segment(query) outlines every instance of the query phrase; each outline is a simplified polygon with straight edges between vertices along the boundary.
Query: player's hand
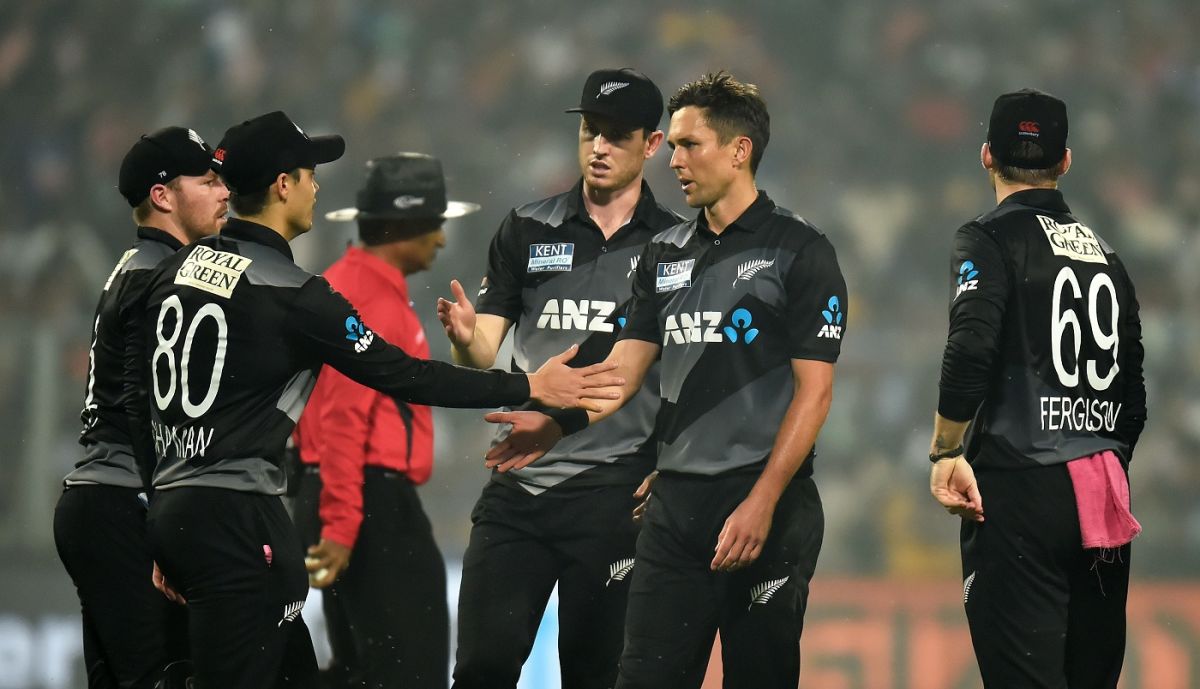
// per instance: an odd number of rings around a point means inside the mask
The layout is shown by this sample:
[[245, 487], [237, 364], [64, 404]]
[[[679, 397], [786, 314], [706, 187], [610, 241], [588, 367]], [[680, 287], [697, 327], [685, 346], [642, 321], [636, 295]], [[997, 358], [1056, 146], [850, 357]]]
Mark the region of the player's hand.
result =
[[604, 408], [595, 400], [615, 400], [620, 398], [619, 386], [624, 385], [624, 379], [609, 373], [619, 366], [616, 362], [607, 363], [603, 362], [580, 368], [571, 368], [566, 364], [578, 353], [579, 345], [572, 345], [566, 351], [549, 359], [533, 374], [528, 376], [531, 399], [548, 407], [563, 408], [577, 407], [600, 413]]
[[308, 548], [305, 560], [305, 566], [309, 574], [309, 585], [315, 588], [325, 588], [333, 584], [341, 572], [348, 568], [351, 552], [351, 548], [332, 540], [322, 538], [318, 544]]
[[548, 416], [539, 412], [522, 411], [520, 412], [493, 412], [484, 416], [485, 420], [491, 423], [507, 423], [512, 425], [512, 429], [507, 438], [489, 450], [485, 457], [485, 467], [503, 472], [523, 468], [540, 458], [563, 437], [561, 427]]
[[459, 281], [455, 279], [450, 282], [451, 291], [455, 301], [452, 302], [439, 296], [437, 303], [437, 317], [442, 324], [448, 338], [455, 347], [466, 348], [472, 344], [476, 325], [476, 312]]
[[174, 603], [181, 605], [186, 605], [186, 599], [173, 588], [167, 581], [164, 575], [156, 562], [154, 562], [152, 572], [152, 582], [154, 587], [162, 593], [169, 600]]
[[635, 507], [632, 513], [632, 518], [635, 523], [640, 522], [644, 516], [650, 502], [652, 485], [659, 475], [657, 470], [648, 474], [633, 494], [634, 498], [640, 501]]
[[931, 471], [930, 489], [933, 496], [949, 513], [978, 522], [984, 522], [983, 503], [972, 468], [963, 455], [940, 460], [933, 464]]
[[715, 571], [732, 571], [748, 566], [756, 560], [761, 554], [771, 527], [775, 506], [774, 502], [760, 497], [752, 493], [728, 517], [719, 535], [715, 550], [715, 555], [711, 563], [711, 569]]

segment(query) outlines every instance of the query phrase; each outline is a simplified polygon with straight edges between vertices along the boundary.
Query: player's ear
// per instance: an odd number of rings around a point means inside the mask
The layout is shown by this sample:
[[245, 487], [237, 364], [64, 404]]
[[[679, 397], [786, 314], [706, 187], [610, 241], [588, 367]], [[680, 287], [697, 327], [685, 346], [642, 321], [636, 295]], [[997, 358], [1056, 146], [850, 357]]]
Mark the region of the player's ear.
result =
[[741, 168], [748, 165], [753, 151], [753, 142], [748, 136], [740, 136], [735, 139], [734, 156], [734, 162], [736, 167]]
[[148, 198], [154, 209], [160, 212], [167, 213], [172, 212], [173, 208], [167, 186], [162, 184], [157, 184], [151, 187]]
[[272, 188], [282, 201], [286, 201], [292, 185], [292, 179], [288, 173], [284, 172], [277, 175], [272, 185]]
[[665, 137], [664, 133], [660, 130], [655, 130], [646, 137], [646, 141], [645, 158], [649, 159], [653, 156], [661, 146]]
[[1060, 163], [1061, 169], [1058, 176], [1066, 175], [1072, 164], [1072, 152], [1070, 148], [1067, 148], [1063, 159]]
[[982, 145], [980, 152], [980, 161], [983, 168], [989, 171], [993, 169], [994, 165], [994, 160], [991, 153], [989, 143], [985, 142]]

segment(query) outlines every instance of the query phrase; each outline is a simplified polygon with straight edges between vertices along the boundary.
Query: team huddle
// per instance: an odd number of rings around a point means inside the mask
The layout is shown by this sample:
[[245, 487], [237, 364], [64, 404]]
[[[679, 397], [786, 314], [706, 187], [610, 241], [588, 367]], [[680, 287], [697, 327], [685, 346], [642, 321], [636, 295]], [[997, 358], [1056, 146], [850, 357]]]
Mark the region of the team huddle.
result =
[[[341, 136], [310, 136], [278, 110], [233, 126], [213, 149], [191, 129], [171, 126], [139, 139], [122, 162], [118, 188], [133, 209], [138, 237], [104, 284], [95, 318], [81, 439], [83, 458], [66, 478], [54, 522], [56, 545], [80, 597], [89, 687], [447, 687], [450, 649], [445, 566], [416, 489], [433, 471], [432, 406], [499, 409], [484, 416], [498, 431], [483, 463], [492, 474], [473, 510], [459, 596], [453, 687], [515, 688], [553, 589], [558, 588], [563, 688], [699, 688], [719, 632], [724, 687], [795, 688], [800, 680], [800, 635], [825, 528], [814, 472], [817, 438], [829, 411], [852, 302], [830, 237], [759, 190], [754, 179], [770, 138], [770, 116], [758, 88], [719, 71], [679, 87], [666, 102], [648, 77], [629, 68], [596, 70], [587, 78], [577, 107], [579, 180], [570, 190], [510, 210], [489, 245], [486, 274], [473, 300], [457, 279], [435, 306], [455, 363], [431, 361], [429, 347], [406, 277], [429, 268], [446, 240], [442, 223], [480, 209], [448, 198], [440, 160], [414, 152], [371, 159], [354, 206], [325, 214], [331, 222], [356, 222], [359, 240], [321, 276], [296, 266], [288, 243], [314, 226], [318, 168], [344, 155]], [[949, 321], [931, 449], [931, 494], [961, 520], [963, 599], [981, 674], [987, 687], [1115, 688], [1123, 661], [1131, 541], [1141, 529], [1129, 510], [1128, 466], [1147, 415], [1138, 306], [1131, 280], [1111, 246], [1071, 214], [1056, 183], [1071, 165], [1065, 104], [1028, 88], [996, 99], [981, 154], [998, 206], [961, 226], [953, 238]], [[656, 200], [642, 173], [664, 144], [692, 217], [683, 218]], [[320, 672], [302, 612], [309, 585], [321, 588], [334, 662]], [[512, 330], [511, 370], [491, 369]]]

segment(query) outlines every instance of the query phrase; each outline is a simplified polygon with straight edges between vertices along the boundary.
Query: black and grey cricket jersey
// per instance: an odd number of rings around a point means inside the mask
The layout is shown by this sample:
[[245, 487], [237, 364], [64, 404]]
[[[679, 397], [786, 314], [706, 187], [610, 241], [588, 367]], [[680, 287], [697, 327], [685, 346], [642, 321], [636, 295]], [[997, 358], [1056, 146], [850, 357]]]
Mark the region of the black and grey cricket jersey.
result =
[[144, 483], [135, 461], [136, 431], [132, 426], [135, 418], [142, 415], [148, 396], [139, 374], [140, 332], [146, 286], [154, 268], [182, 246], [176, 238], [161, 230], [149, 227], [137, 227], [137, 241], [120, 258], [104, 285], [93, 322], [87, 384], [81, 419], [83, 426], [79, 441], [84, 448], [84, 457], [64, 479], [66, 485], [97, 484], [126, 487], [142, 487]]
[[968, 433], [967, 456], [975, 465], [1007, 468], [1057, 464], [1111, 448], [1128, 460], [1147, 419], [1139, 309], [1133, 285], [1117, 253], [1093, 230], [1075, 218], [1058, 190], [1030, 189], [1009, 195], [994, 210], [960, 227], [954, 238], [949, 334], [942, 365], [939, 414], [954, 421], [973, 420]]
[[[582, 198], [582, 178], [570, 191], [514, 209], [503, 222], [490, 245], [487, 275], [478, 295], [477, 312], [501, 316], [515, 323], [512, 371], [532, 371], [573, 344], [581, 345], [570, 366], [585, 366], [605, 360], [626, 321], [626, 313], [632, 290], [632, 277], [645, 246], [656, 233], [681, 221], [680, 216], [656, 202], [646, 182], [631, 220], [607, 240], [588, 214]], [[572, 485], [610, 485], [640, 481], [653, 467], [653, 443], [649, 443], [659, 405], [657, 365], [648, 375], [639, 393], [601, 429], [589, 429], [565, 438], [541, 460], [519, 472], [493, 473], [494, 480], [516, 484], [535, 494], [571, 479]]]
[[384, 341], [326, 281], [295, 266], [288, 243], [270, 228], [242, 220], [230, 220], [219, 236], [207, 238], [177, 253], [156, 270], [148, 289], [143, 355], [149, 364], [152, 429], [158, 462], [153, 485], [159, 491], [184, 486], [202, 486], [281, 495], [286, 485], [281, 464], [285, 443], [306, 402], [320, 366], [326, 363], [357, 382], [403, 400], [421, 404], [457, 407], [488, 407], [525, 402], [529, 394], [527, 377], [500, 371], [480, 371], [414, 358]]
[[[663, 401], [656, 428], [659, 445], [658, 470], [712, 475], [762, 464], [768, 458], [794, 391], [791, 361], [796, 358], [836, 363], [847, 324], [847, 290], [833, 248], [827, 238], [805, 220], [777, 206], [761, 191], [757, 200], [718, 236], [709, 229], [704, 215], [658, 234], [646, 248], [636, 274], [633, 304], [620, 339], [635, 338], [661, 345], [661, 386]], [[812, 452], [797, 476], [812, 475]]]

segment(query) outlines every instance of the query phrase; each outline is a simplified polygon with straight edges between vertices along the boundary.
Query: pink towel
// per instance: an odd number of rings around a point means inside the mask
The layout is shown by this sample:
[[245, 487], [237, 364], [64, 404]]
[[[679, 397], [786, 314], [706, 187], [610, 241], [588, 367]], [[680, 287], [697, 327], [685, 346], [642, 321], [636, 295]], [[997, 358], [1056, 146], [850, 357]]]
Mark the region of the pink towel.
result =
[[1130, 512], [1130, 497], [1128, 480], [1118, 457], [1111, 451], [1105, 451], [1091, 456], [1079, 458], [1067, 463], [1076, 498], [1083, 547], [1087, 549], [1096, 548], [1116, 548], [1128, 543], [1141, 532], [1141, 526]]

